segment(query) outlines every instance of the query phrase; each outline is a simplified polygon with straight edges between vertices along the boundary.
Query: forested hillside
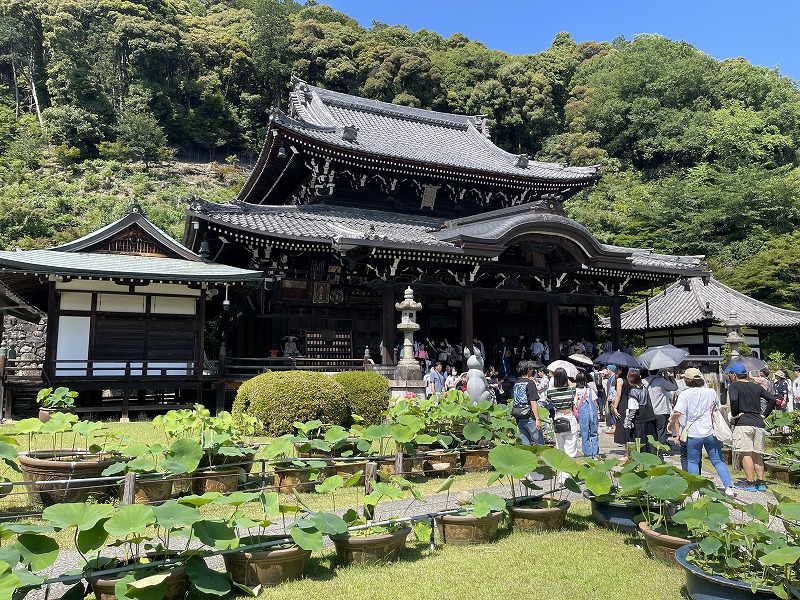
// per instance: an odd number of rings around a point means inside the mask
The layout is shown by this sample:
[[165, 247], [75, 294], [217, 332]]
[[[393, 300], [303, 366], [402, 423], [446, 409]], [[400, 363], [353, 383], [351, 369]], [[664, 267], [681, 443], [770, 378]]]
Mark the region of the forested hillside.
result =
[[[569, 212], [605, 242], [651, 247], [670, 253], [706, 254], [719, 278], [759, 298], [786, 307], [799, 308], [800, 258], [795, 232], [800, 222], [800, 92], [795, 81], [741, 59], [718, 62], [687, 44], [653, 36], [598, 42], [573, 40], [568, 33], [558, 33], [548, 51], [517, 57], [490, 49], [457, 33], [446, 39], [433, 32], [375, 23], [366, 30], [351, 18], [324, 5], [277, 0], [3, 0], [0, 15], [0, 247], [39, 247], [78, 236], [117, 216], [134, 196], [143, 202], [153, 220], [180, 236], [184, 200], [193, 193], [214, 200], [233, 198], [245, 175], [236, 159], [257, 153], [265, 133], [267, 108], [277, 103], [284, 107], [291, 73], [313, 84], [381, 100], [458, 113], [489, 114], [494, 141], [510, 151], [578, 165], [602, 164], [604, 177], [588, 197], [570, 201]], [[186, 165], [174, 158], [191, 156], [209, 166]]]

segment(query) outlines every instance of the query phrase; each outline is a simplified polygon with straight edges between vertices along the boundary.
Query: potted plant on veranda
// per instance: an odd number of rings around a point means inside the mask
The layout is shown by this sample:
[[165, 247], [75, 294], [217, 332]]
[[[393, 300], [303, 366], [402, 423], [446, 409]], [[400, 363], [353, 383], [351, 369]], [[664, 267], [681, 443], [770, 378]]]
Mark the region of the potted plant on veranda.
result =
[[79, 392], [73, 391], [66, 387], [62, 387], [54, 388], [50, 387], [41, 389], [37, 394], [36, 401], [41, 405], [39, 410], [38, 417], [43, 423], [47, 422], [50, 418], [50, 414], [56, 412], [73, 412], [75, 400]]

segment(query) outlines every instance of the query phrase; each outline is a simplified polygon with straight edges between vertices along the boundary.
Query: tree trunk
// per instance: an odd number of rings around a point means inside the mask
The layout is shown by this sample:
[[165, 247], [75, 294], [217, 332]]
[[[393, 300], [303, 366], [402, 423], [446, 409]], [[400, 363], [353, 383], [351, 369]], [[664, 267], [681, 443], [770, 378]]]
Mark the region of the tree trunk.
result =
[[35, 85], [34, 76], [34, 69], [33, 71], [34, 59], [33, 52], [32, 50], [29, 59], [28, 72], [29, 74], [31, 90], [34, 101], [36, 112], [40, 127], [44, 128], [42, 116], [39, 103]]
[[16, 61], [12, 58], [11, 62], [12, 70], [13, 83], [15, 95], [15, 114], [16, 120], [20, 120], [20, 104], [18, 83], [17, 79], [16, 70]]

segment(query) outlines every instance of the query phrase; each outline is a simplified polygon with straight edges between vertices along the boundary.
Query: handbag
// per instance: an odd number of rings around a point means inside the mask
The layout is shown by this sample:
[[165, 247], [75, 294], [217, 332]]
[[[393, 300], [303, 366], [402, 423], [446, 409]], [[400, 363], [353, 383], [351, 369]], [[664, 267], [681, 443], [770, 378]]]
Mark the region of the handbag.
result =
[[532, 415], [531, 407], [529, 403], [524, 405], [513, 405], [511, 413], [512, 417], [518, 420], [524, 420], [529, 419]]
[[553, 421], [553, 427], [554, 433], [567, 433], [571, 432], [571, 424], [569, 419], [565, 417], [556, 417]]
[[713, 430], [715, 438], [723, 443], [730, 443], [732, 439], [732, 430], [719, 410], [713, 409], [712, 416]]

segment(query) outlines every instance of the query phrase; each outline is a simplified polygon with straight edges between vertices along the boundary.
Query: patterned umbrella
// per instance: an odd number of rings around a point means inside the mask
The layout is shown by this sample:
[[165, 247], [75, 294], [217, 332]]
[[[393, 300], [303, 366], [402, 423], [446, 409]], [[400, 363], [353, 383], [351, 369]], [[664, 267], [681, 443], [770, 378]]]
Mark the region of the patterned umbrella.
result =
[[655, 370], [678, 366], [689, 355], [688, 351], [676, 347], [670, 344], [663, 345], [649, 348], [636, 358], [644, 368]]
[[641, 364], [633, 357], [621, 351], [617, 351], [613, 352], [609, 352], [599, 355], [595, 360], [595, 362], [603, 364], [613, 364], [637, 369], [641, 368]]
[[556, 360], [548, 365], [547, 368], [548, 371], [553, 372], [558, 368], [564, 368], [569, 378], [575, 378], [578, 372], [576, 365], [573, 364], [564, 360]]
[[576, 354], [569, 355], [567, 359], [579, 364], [585, 366], [591, 367], [593, 364], [593, 360], [589, 357], [583, 354]]

